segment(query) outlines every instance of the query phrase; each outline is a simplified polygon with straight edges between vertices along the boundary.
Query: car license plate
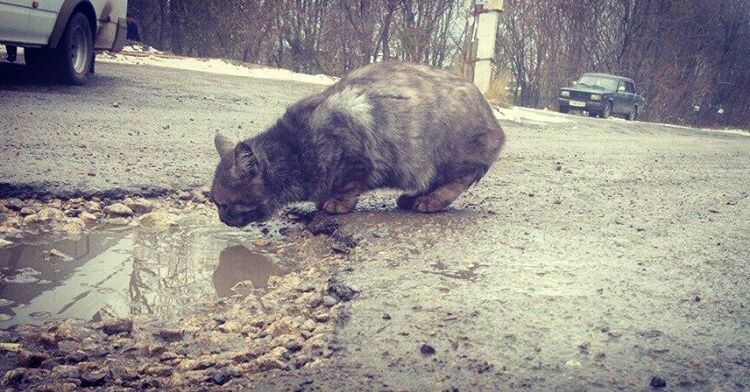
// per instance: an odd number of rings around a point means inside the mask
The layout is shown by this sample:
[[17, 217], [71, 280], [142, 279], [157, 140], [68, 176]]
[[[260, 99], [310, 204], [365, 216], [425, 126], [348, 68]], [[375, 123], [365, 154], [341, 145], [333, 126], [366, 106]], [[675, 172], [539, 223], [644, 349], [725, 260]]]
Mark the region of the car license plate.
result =
[[570, 101], [570, 106], [583, 108], [584, 107], [586, 106], [585, 102], [577, 101]]

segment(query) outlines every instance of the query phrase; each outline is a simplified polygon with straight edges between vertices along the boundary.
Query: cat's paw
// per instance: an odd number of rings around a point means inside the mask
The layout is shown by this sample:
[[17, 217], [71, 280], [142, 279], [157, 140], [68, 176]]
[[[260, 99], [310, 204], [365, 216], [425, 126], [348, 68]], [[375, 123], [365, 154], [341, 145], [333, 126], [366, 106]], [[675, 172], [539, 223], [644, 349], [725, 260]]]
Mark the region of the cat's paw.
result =
[[351, 199], [340, 200], [335, 198], [331, 198], [324, 202], [322, 209], [326, 212], [330, 214], [344, 214], [349, 213], [353, 211], [357, 203], [357, 198]]
[[406, 210], [413, 210], [416, 199], [420, 196], [414, 195], [404, 194], [399, 197], [398, 198], [396, 202], [398, 208]]
[[415, 201], [414, 200], [413, 210], [418, 212], [425, 213], [432, 213], [441, 211], [445, 209], [447, 205], [444, 201], [432, 195], [424, 196], [417, 197]]

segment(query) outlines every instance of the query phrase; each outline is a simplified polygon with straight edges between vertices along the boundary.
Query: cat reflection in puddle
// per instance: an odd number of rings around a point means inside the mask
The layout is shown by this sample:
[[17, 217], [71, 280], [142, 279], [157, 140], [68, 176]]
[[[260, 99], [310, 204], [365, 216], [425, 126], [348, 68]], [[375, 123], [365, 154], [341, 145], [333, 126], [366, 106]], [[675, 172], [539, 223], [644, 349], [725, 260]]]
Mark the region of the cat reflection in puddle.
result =
[[[237, 294], [247, 294], [252, 288], [261, 289], [267, 288], [270, 276], [280, 276], [285, 274], [284, 270], [277, 265], [272, 258], [267, 255], [259, 253], [241, 245], [235, 245], [227, 248], [222, 251], [217, 265], [214, 270], [212, 278], [214, 287], [218, 297], [225, 298]], [[241, 282], [247, 282], [252, 283], [252, 287], [248, 284], [238, 285], [242, 287], [241, 293], [231, 289]]]

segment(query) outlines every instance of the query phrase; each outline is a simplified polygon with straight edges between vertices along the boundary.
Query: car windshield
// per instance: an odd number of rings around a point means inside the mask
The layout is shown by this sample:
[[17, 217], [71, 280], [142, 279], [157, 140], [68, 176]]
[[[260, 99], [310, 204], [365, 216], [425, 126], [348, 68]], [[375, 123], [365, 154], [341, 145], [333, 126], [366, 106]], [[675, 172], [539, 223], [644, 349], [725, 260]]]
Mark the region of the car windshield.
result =
[[588, 75], [584, 75], [578, 82], [579, 86], [580, 85], [591, 87], [600, 88], [608, 90], [616, 90], [618, 84], [617, 80], [611, 78], [605, 77]]

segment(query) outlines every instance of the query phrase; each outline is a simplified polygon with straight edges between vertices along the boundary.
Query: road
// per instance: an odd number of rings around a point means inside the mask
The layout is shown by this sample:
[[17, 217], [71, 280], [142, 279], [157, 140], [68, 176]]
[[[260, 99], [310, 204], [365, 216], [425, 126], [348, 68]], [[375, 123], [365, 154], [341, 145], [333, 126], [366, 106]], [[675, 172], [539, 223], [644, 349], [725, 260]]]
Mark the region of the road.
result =
[[[489, 174], [443, 214], [423, 215], [394, 211], [396, 192], [382, 191], [366, 195], [355, 213], [334, 218], [358, 243], [336, 278], [360, 291], [356, 298], [346, 304], [344, 321], [336, 326], [337, 353], [319, 367], [285, 372], [274, 371], [243, 381], [250, 388], [439, 390], [649, 390], [665, 382], [668, 390], [741, 390], [750, 386], [750, 197], [750, 137], [643, 123], [549, 115], [554, 121], [502, 121], [509, 142]], [[208, 181], [215, 162], [211, 138], [218, 128], [232, 135], [251, 135], [273, 121], [286, 104], [322, 87], [146, 67], [99, 64], [97, 79], [87, 88], [50, 86], [12, 76], [0, 82], [0, 126], [3, 130], [0, 173], [5, 193], [44, 189], [56, 194], [85, 194], [118, 189], [135, 192], [194, 186]]]
[[0, 172], [2, 187], [0, 197], [37, 195], [62, 196], [127, 193], [156, 194], [168, 189], [196, 187], [210, 181], [214, 163], [213, 136], [218, 129], [230, 136], [244, 136], [259, 132], [276, 119], [287, 105], [306, 95], [318, 90], [321, 86], [168, 69], [99, 63], [96, 76], [85, 88], [69, 86], [53, 85], [24, 74], [22, 69], [3, 64], [0, 68], [0, 126], [2, 130], [0, 156]]

